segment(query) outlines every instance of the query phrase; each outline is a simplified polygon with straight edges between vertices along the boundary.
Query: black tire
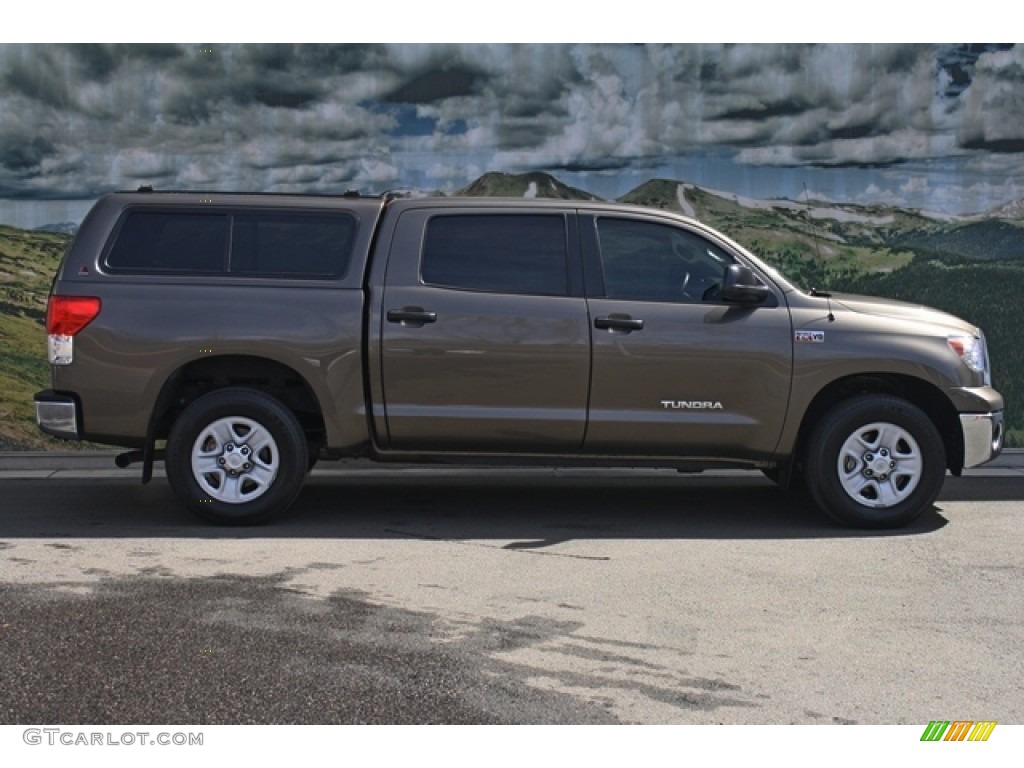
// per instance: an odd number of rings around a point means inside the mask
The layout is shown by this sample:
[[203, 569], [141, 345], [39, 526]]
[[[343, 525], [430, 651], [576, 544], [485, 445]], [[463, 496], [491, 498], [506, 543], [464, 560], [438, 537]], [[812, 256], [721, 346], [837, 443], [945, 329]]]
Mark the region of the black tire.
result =
[[904, 527], [931, 507], [940, 492], [944, 480], [946, 459], [942, 438], [932, 421], [917, 407], [903, 399], [886, 395], [862, 395], [838, 404], [817, 424], [810, 437], [805, 456], [805, 483], [816, 504], [835, 520], [853, 527], [878, 529]]
[[207, 521], [228, 525], [244, 525], [260, 523], [282, 513], [292, 504], [302, 487], [308, 466], [308, 446], [302, 429], [294, 415], [276, 399], [259, 391], [243, 388], [228, 388], [205, 394], [189, 405], [175, 423], [168, 438], [165, 459], [167, 475], [171, 487], [190, 511]]

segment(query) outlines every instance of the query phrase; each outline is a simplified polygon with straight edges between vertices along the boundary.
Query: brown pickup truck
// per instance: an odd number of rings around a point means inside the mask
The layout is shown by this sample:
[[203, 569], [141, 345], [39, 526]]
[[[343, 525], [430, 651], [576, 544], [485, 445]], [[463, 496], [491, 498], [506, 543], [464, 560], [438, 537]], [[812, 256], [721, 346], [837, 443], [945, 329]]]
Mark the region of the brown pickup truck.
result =
[[989, 461], [1001, 451], [1004, 405], [991, 383], [985, 338], [979, 329], [957, 318], [923, 307], [860, 297], [803, 292], [734, 241], [695, 221], [661, 211], [614, 204], [570, 201], [140, 192], [103, 196], [84, 220], [54, 280], [46, 319], [53, 387], [35, 396], [38, 425], [48, 434], [131, 448], [118, 462], [142, 461], [144, 482], [163, 458], [170, 484], [188, 509], [217, 523], [256, 523], [288, 509], [317, 459], [368, 457], [383, 460], [759, 469], [785, 487], [802, 481], [820, 508], [842, 523], [867, 527], [901, 527], [933, 504], [946, 474]]

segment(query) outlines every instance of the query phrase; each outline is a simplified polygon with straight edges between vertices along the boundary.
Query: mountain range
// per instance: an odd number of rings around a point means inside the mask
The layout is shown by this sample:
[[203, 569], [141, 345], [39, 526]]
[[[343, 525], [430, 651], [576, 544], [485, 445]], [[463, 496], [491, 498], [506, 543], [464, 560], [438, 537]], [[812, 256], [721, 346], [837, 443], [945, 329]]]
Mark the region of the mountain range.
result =
[[65, 221], [65, 222], [46, 224], [35, 228], [35, 231], [49, 233], [72, 235], [76, 234], [79, 226], [78, 223]]
[[[788, 247], [827, 258], [838, 254], [843, 249], [887, 249], [893, 252], [912, 251], [947, 260], [991, 261], [1024, 260], [1024, 201], [1006, 204], [987, 212], [968, 216], [954, 216], [884, 205], [839, 204], [818, 200], [754, 199], [670, 179], [650, 179], [621, 197], [616, 201], [677, 212], [701, 220], [748, 246], [755, 242], [775, 248]], [[481, 177], [455, 194], [462, 196], [497, 196], [595, 200], [600, 198], [588, 192], [566, 185], [550, 174], [539, 172], [512, 174], [494, 172]]]
[[[820, 200], [758, 199], [705, 188], [684, 181], [652, 178], [616, 200], [622, 202], [678, 212], [717, 227], [745, 245], [759, 244], [771, 250], [782, 248], [826, 258], [839, 254], [838, 262], [858, 262], [858, 249], [887, 249], [892, 252], [910, 251], [946, 260], [989, 261], [1011, 261], [1024, 259], [1024, 201], [1010, 202], [978, 214], [956, 216], [885, 205], [839, 204]], [[601, 200], [596, 194], [566, 184], [547, 172], [514, 173], [488, 172], [453, 194], [457, 196], [487, 196], [589, 200]], [[78, 226], [76, 222], [61, 222], [40, 226], [34, 231], [74, 235]], [[400, 190], [399, 194], [414, 196], [441, 196], [439, 190]], [[899, 264], [900, 258], [879, 268], [885, 269]]]

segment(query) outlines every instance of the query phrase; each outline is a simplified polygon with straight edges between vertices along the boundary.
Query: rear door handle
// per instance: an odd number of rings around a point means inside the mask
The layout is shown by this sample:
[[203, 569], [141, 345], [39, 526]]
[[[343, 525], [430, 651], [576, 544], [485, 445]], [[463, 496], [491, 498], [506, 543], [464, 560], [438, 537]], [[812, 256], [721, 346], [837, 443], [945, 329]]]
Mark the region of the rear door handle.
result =
[[638, 331], [643, 329], [645, 322], [641, 319], [635, 319], [628, 315], [622, 314], [612, 314], [608, 316], [596, 318], [594, 322], [595, 328], [615, 332], [629, 333], [633, 331]]
[[424, 324], [436, 322], [437, 317], [436, 312], [425, 310], [420, 307], [406, 307], [399, 310], [389, 310], [387, 313], [387, 321], [394, 323], [398, 323], [408, 327], [422, 327]]

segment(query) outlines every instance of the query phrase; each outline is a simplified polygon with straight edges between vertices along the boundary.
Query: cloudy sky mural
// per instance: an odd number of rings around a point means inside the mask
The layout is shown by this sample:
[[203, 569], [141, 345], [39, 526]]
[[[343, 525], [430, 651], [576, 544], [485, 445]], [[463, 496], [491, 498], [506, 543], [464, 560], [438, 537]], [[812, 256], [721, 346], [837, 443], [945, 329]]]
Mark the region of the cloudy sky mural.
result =
[[149, 184], [159, 189], [215, 189], [337, 193], [353, 187], [372, 193], [400, 187], [453, 192], [488, 171], [544, 170], [603, 197], [616, 198], [651, 177], [670, 177], [747, 196], [803, 198], [805, 184], [813, 196], [844, 202], [896, 204], [950, 213], [978, 212], [1024, 196], [1024, 48], [1010, 45], [591, 45], [577, 44], [463, 45], [13, 45], [0, 46], [0, 223], [29, 227], [80, 218], [91, 202], [105, 191]]

